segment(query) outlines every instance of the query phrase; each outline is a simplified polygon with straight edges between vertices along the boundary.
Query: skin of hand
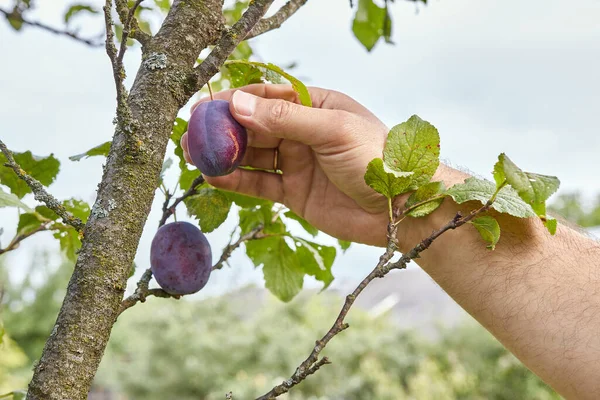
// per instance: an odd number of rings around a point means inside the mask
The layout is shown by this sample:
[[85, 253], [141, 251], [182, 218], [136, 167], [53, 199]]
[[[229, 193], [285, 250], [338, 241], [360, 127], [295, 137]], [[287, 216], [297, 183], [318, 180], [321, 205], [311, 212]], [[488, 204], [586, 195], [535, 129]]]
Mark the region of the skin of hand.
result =
[[[488, 251], [474, 227], [465, 226], [440, 236], [416, 261], [452, 298], [484, 326], [529, 368], [567, 399], [600, 399], [600, 247], [597, 242], [562, 223], [552, 238], [538, 220], [524, 220], [491, 212], [502, 227], [501, 237], [495, 251]], [[303, 107], [289, 85], [250, 85], [237, 90], [218, 93], [215, 98], [230, 101], [233, 117], [249, 130], [249, 146], [243, 165], [269, 169], [273, 167], [274, 148], [279, 147], [281, 175], [259, 171], [238, 170], [227, 176], [206, 179], [214, 186], [283, 203], [322, 231], [341, 239], [380, 246], [386, 246], [387, 206], [385, 200], [366, 185], [363, 178], [368, 161], [381, 156], [388, 129], [371, 113], [352, 99], [340, 93], [314, 88], [309, 88], [314, 108]], [[458, 211], [466, 213], [479, 205], [469, 203], [458, 205], [447, 199], [438, 210], [424, 218], [407, 218], [401, 223], [398, 237], [400, 250], [405, 252], [453, 218]], [[443, 180], [447, 187], [463, 181], [468, 175], [441, 164], [432, 180]], [[187, 159], [187, 138], [185, 134], [181, 142]], [[395, 204], [401, 207], [406, 197], [397, 199]]]

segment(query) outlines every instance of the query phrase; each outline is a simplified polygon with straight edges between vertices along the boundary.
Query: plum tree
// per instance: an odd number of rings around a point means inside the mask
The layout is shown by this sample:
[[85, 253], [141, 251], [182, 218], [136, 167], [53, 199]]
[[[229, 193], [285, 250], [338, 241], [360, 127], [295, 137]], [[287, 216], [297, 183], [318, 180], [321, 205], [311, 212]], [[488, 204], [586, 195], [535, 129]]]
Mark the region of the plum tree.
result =
[[191, 294], [197, 292], [205, 286], [208, 281], [212, 268], [212, 254], [210, 245], [204, 234], [193, 224], [183, 221], [166, 224], [158, 229], [151, 245], [151, 270], [158, 284], [168, 293], [174, 295]]
[[207, 176], [216, 176], [227, 175], [238, 167], [245, 153], [247, 145], [247, 130], [235, 120], [229, 110], [229, 102], [222, 100], [214, 100], [202, 103], [193, 111], [188, 124], [188, 142], [190, 155], [196, 166]]

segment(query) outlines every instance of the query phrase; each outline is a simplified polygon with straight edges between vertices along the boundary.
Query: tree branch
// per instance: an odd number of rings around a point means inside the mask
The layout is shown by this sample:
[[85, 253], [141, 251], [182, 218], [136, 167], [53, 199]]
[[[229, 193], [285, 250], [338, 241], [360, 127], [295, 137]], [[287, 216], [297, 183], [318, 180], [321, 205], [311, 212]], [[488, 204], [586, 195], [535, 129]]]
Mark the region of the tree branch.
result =
[[47, 230], [47, 226], [51, 221], [42, 224], [31, 231], [21, 235], [17, 234], [11, 241], [7, 247], [3, 249], [0, 248], [0, 255], [5, 253], [9, 251], [15, 250], [19, 246], [20, 242], [24, 240], [38, 232]]
[[195, 178], [188, 190], [181, 196], [176, 199], [171, 206], [168, 206], [168, 202], [172, 196], [167, 193], [165, 201], [163, 204], [163, 214], [159, 222], [159, 227], [163, 226], [168, 218], [174, 213], [177, 206], [183, 201], [187, 198], [193, 195], [197, 194], [197, 187], [205, 182], [204, 178], [201, 174], [199, 177]]
[[78, 218], [69, 213], [63, 205], [54, 196], [47, 192], [43, 185], [38, 181], [26, 173], [15, 160], [10, 150], [6, 146], [2, 140], [0, 140], [0, 151], [3, 153], [7, 160], [6, 166], [11, 168], [19, 178], [23, 180], [30, 188], [34, 194], [35, 200], [43, 202], [49, 208], [62, 218], [64, 222], [72, 226], [79, 231], [83, 231], [85, 224]]
[[249, 6], [240, 19], [235, 23], [231, 29], [225, 30], [213, 49], [203, 62], [194, 69], [196, 84], [195, 91], [197, 91], [206, 84], [210, 78], [218, 72], [221, 66], [238, 44], [245, 39], [248, 34], [264, 15], [274, 0], [254, 0]]
[[5, 15], [7, 20], [15, 20], [27, 25], [36, 27], [57, 35], [67, 36], [79, 42], [87, 45], [93, 47], [101, 47], [103, 42], [85, 38], [80, 37], [76, 32], [65, 30], [58, 29], [37, 21], [31, 21], [24, 19], [21, 13], [17, 12], [9, 12], [3, 9], [0, 9], [0, 13]]
[[272, 30], [277, 29], [299, 9], [305, 4], [306, 4], [308, 0], [289, 0], [286, 4], [279, 9], [272, 17], [264, 18], [259, 21], [245, 38], [247, 40], [258, 36]]
[[419, 254], [429, 248], [433, 241], [446, 232], [460, 227], [482, 213], [488, 211], [495, 199], [495, 194], [487, 203], [463, 217], [460, 212], [444, 226], [423, 240], [396, 262], [389, 262], [397, 249], [397, 234], [398, 226], [396, 220], [402, 213], [394, 209], [392, 221], [388, 224], [388, 245], [385, 252], [380, 258], [376, 267], [360, 283], [351, 294], [347, 295], [341, 310], [333, 325], [323, 337], [315, 342], [312, 352], [300, 365], [289, 379], [276, 386], [270, 391], [255, 400], [272, 400], [287, 392], [317, 370], [323, 365], [330, 363], [326, 357], [319, 360], [319, 355], [332, 338], [350, 326], [344, 320], [357, 298], [370, 282], [377, 278], [382, 278], [393, 269], [405, 269], [408, 263], [419, 256]]
[[117, 62], [123, 69], [123, 59], [125, 52], [127, 48], [127, 43], [128, 39], [132, 32], [132, 24], [135, 19], [134, 16], [136, 10], [144, 0], [137, 0], [134, 4], [129, 10], [126, 20], [123, 23], [123, 29], [121, 42], [118, 55], [117, 56]]
[[128, 6], [128, 0], [115, 0], [117, 13], [123, 27], [123, 34], [125, 34], [126, 27], [129, 27], [127, 34], [131, 38], [137, 40], [143, 47], [149, 42], [152, 36], [141, 30], [135, 17], [135, 11], [143, 0], [138, 0], [131, 9]]
[[220, 258], [217, 262], [212, 268], [213, 272], [215, 270], [221, 269], [226, 261], [231, 255], [235, 249], [236, 249], [243, 243], [247, 241], [252, 240], [259, 239], [264, 237], [264, 233], [261, 231], [264, 227], [261, 223], [259, 225], [246, 234], [240, 236], [236, 242], [228, 244], [224, 249], [222, 254]]
[[105, 21], [106, 37], [105, 45], [107, 54], [111, 62], [113, 77], [115, 83], [117, 96], [117, 118], [118, 126], [126, 132], [130, 130], [129, 123], [131, 112], [127, 103], [127, 91], [123, 83], [125, 76], [125, 72], [122, 61], [123, 54], [126, 48], [126, 36], [124, 32], [123, 34], [125, 45], [121, 44], [121, 48], [118, 54], [114, 41], [114, 34], [112, 29], [114, 25], [111, 14], [112, 4], [112, 0], [107, 0], [103, 8]]

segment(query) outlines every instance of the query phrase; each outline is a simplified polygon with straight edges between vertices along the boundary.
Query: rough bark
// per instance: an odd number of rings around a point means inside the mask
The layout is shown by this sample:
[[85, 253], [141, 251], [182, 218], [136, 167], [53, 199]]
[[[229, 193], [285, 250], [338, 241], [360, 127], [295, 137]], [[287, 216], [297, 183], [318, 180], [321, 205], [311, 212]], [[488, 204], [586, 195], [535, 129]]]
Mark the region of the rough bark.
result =
[[160, 31], [144, 47], [143, 59], [128, 99], [131, 112], [131, 124], [117, 127], [99, 188], [96, 202], [86, 226], [82, 248], [55, 326], [46, 344], [41, 358], [35, 368], [26, 399], [63, 400], [85, 399], [109, 338], [110, 332], [118, 314], [127, 279], [152, 202], [173, 122], [179, 109], [186, 103], [197, 83], [189, 80], [197, 54], [220, 36], [222, 0], [176, 0]]

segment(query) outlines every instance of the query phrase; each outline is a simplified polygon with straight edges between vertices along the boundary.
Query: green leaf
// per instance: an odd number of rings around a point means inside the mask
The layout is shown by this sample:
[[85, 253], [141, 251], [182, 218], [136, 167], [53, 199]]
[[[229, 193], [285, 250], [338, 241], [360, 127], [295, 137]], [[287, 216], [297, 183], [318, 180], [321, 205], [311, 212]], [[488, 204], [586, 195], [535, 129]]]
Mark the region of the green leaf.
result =
[[391, 38], [392, 36], [392, 22], [390, 13], [388, 8], [388, 4], [386, 0], [385, 5], [385, 16], [383, 24], [383, 36], [386, 43], [390, 44], [394, 44], [394, 43]]
[[244, 10], [248, 7], [248, 1], [241, 1], [237, 0], [235, 4], [230, 7], [223, 10], [223, 14], [225, 18], [227, 25], [231, 26], [240, 19], [242, 15]]
[[498, 175], [504, 174], [507, 182], [516, 190], [521, 198], [529, 204], [543, 203], [557, 190], [560, 184], [559, 179], [553, 176], [542, 175], [523, 171], [515, 164], [503, 153], [499, 155], [498, 162], [494, 169], [496, 179], [496, 172], [498, 169]]
[[[17, 390], [8, 393], [2, 394], [0, 396], [0, 400], [25, 400], [27, 394], [27, 390]], [[2, 343], [1, 338], [2, 338], [0, 334], [0, 344]], [[0, 328], [0, 333], [3, 332], [2, 328], [1, 330]]]
[[283, 234], [287, 231], [285, 225], [280, 217], [274, 218], [274, 213], [272, 209], [272, 204], [265, 205], [258, 208], [248, 209], [241, 209], [239, 212], [239, 225], [243, 235], [249, 232], [260, 224], [263, 224], [263, 231], [268, 234]]
[[[464, 183], [455, 185], [448, 189], [446, 193], [451, 196], [456, 203], [461, 204], [468, 201], [477, 201], [484, 204], [490, 199], [496, 191], [496, 185], [488, 181], [472, 177], [466, 179]], [[505, 186], [499, 192], [494, 202], [491, 207], [497, 211], [502, 213], [506, 213], [521, 218], [535, 217], [536, 215], [531, 206], [523, 201], [512, 187]]]
[[555, 235], [557, 228], [557, 220], [551, 217], [546, 217], [546, 218], [543, 222], [546, 228], [547, 228], [551, 235]]
[[372, 188], [379, 193], [390, 199], [409, 190], [410, 185], [413, 172], [404, 172], [388, 169], [386, 167], [382, 159], [376, 158], [369, 163], [364, 177], [366, 183]]
[[36, 214], [32, 213], [24, 213], [19, 216], [19, 220], [17, 230], [17, 235], [25, 235], [33, 231], [39, 227], [43, 223]]
[[87, 12], [93, 14], [98, 14], [96, 13], [100, 12], [91, 6], [83, 4], [77, 4], [70, 6], [64, 16], [64, 21], [67, 25], [73, 17], [83, 12]]
[[263, 265], [263, 271], [266, 287], [273, 294], [281, 300], [285, 302], [289, 301], [302, 289], [304, 277], [304, 271], [300, 265], [298, 257], [285, 241], [284, 237], [280, 236], [274, 236], [258, 240], [254, 240], [246, 242], [246, 253], [256, 267]]
[[70, 161], [79, 161], [84, 158], [87, 158], [97, 156], [102, 156], [106, 157], [108, 155], [112, 141], [107, 141], [83, 153], [68, 157]]
[[[352, 25], [352, 30], [355, 36], [365, 47], [367, 51], [371, 51], [379, 39], [384, 33], [384, 22], [386, 18], [386, 10], [376, 5], [373, 0], [358, 0], [358, 7]], [[391, 33], [391, 24], [387, 34]]]
[[[29, 151], [22, 153], [13, 153], [14, 159], [20, 166], [23, 171], [40, 182], [42, 185], [49, 186], [55, 180], [60, 168], [60, 162], [51, 154], [46, 157], [35, 156]], [[7, 161], [4, 155], [0, 153], [0, 183], [10, 188], [12, 193], [21, 198], [32, 191], [28, 185], [16, 175], [14, 171], [7, 167], [1, 167]]]
[[422, 217], [428, 215], [436, 209], [442, 204], [444, 197], [434, 198], [446, 192], [443, 182], [431, 182], [422, 186], [410, 195], [405, 205], [406, 208], [410, 208], [419, 203], [421, 203], [433, 198], [435, 199], [416, 207], [406, 214], [412, 217]]
[[411, 178], [411, 188], [416, 189], [429, 182], [439, 165], [440, 140], [438, 131], [434, 126], [413, 114], [407, 121], [395, 126], [390, 131], [384, 149], [384, 163], [389, 169], [399, 171], [415, 173]]
[[166, 13], [170, 10], [171, 6], [171, 4], [170, 0], [154, 0], [155, 3], [162, 12]]
[[35, 212], [39, 214], [43, 217], [53, 221], [57, 220], [59, 217], [56, 213], [44, 205], [40, 205], [35, 208]]
[[172, 129], [171, 139], [175, 146], [174, 153], [179, 159], [179, 167], [181, 171], [178, 182], [181, 189], [185, 191], [189, 188], [194, 180], [201, 175], [199, 169], [190, 169], [183, 155], [183, 149], [181, 145], [181, 139], [183, 135], [187, 130], [188, 122], [180, 118], [177, 118], [174, 123], [173, 130]]
[[244, 65], [251, 66], [259, 70], [264, 77], [273, 79], [274, 73], [288, 80], [292, 85], [292, 87], [297, 94], [302, 105], [312, 107], [312, 101], [307, 88], [301, 81], [289, 74], [279, 67], [271, 63], [267, 64], [263, 63], [245, 60], [229, 60], [225, 62], [225, 66], [228, 68], [233, 65]]
[[164, 177], [165, 172], [172, 166], [173, 162], [174, 161], [170, 158], [167, 158], [163, 163], [163, 165], [160, 174], [160, 184], [162, 184]]
[[242, 208], [254, 208], [260, 206], [267, 206], [270, 208], [272, 207], [273, 203], [267, 200], [248, 196], [240, 194], [235, 192], [223, 191], [235, 204]]
[[335, 247], [325, 246], [296, 237], [292, 238], [296, 241], [296, 253], [298, 257], [300, 266], [303, 268], [306, 273], [314, 277], [318, 280], [324, 283], [323, 291], [330, 285], [334, 278], [331, 271], [332, 266], [336, 256], [336, 251]]
[[483, 240], [490, 244], [486, 247], [489, 249], [494, 250], [495, 246], [498, 242], [500, 237], [500, 227], [496, 219], [490, 216], [483, 216], [474, 219], [470, 222], [477, 229], [481, 236]]
[[262, 78], [263, 74], [261, 70], [254, 66], [240, 63], [238, 64], [227, 64], [226, 66], [229, 71], [229, 79], [233, 88], [245, 86], [250, 84], [259, 83], [263, 82]]
[[0, 208], [5, 207], [15, 207], [20, 208], [26, 211], [30, 212], [34, 211], [24, 203], [20, 201], [16, 195], [6, 192], [0, 188]]
[[198, 219], [201, 230], [205, 233], [210, 233], [220, 226], [227, 218], [231, 206], [231, 202], [227, 196], [218, 190], [209, 187], [205, 187], [199, 190], [198, 194], [189, 197], [184, 200], [189, 215]]
[[352, 243], [353, 242], [341, 240], [338, 239], [338, 244], [342, 250], [344, 252], [349, 249]]
[[91, 211], [90, 206], [85, 202], [80, 200], [74, 199], [69, 199], [62, 202], [66, 210], [70, 212], [74, 216], [80, 219], [84, 224], [86, 223]]
[[313, 226], [307, 221], [290, 210], [283, 214], [287, 217], [296, 221], [304, 228], [304, 230], [314, 237], [318, 234], [319, 230]]
[[81, 246], [81, 241], [79, 237], [79, 232], [70, 226], [62, 225], [59, 230], [56, 231], [53, 236], [59, 240], [61, 250], [63, 253], [70, 261], [75, 262], [77, 261], [77, 253]]

